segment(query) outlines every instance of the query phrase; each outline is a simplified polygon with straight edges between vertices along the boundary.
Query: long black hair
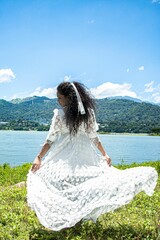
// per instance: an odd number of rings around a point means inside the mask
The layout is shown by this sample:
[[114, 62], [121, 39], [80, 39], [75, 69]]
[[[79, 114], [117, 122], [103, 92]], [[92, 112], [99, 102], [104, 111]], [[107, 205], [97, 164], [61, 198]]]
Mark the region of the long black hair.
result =
[[76, 81], [73, 82], [78, 91], [82, 101], [86, 113], [83, 116], [78, 110], [78, 102], [75, 90], [70, 82], [63, 82], [58, 85], [57, 90], [59, 94], [64, 95], [67, 99], [67, 105], [65, 113], [66, 124], [69, 129], [70, 134], [72, 135], [76, 135], [81, 124], [83, 121], [86, 126], [88, 129], [89, 124], [89, 120], [91, 117], [93, 113], [93, 109], [95, 112], [95, 103], [94, 98], [89, 91], [85, 85], [79, 82], [75, 82]]

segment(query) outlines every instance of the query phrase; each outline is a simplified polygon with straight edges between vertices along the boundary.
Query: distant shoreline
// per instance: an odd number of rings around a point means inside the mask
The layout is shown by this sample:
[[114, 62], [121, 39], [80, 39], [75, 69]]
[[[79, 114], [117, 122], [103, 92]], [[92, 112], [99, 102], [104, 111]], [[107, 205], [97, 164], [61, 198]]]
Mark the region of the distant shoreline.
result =
[[[98, 134], [105, 135], [122, 135], [137, 136], [160, 136], [160, 134], [148, 133], [130, 133], [124, 132], [120, 133], [110, 132], [98, 132]], [[45, 130], [40, 131], [36, 130], [10, 130], [0, 129], [0, 133], [2, 131], [6, 131], [21, 132], [47, 132], [50, 130], [45, 131]]]
[[150, 134], [146, 133], [129, 133], [125, 132], [121, 133], [111, 133], [99, 132], [99, 134], [103, 134], [112, 135], [131, 135], [144, 136], [150, 136]]
[[138, 136], [160, 136], [160, 133], [159, 135], [157, 134], [143, 133], [129, 133], [125, 132], [121, 133], [110, 133], [106, 132], [108, 133], [104, 132], [99, 132], [99, 134], [106, 135], [123, 135]]

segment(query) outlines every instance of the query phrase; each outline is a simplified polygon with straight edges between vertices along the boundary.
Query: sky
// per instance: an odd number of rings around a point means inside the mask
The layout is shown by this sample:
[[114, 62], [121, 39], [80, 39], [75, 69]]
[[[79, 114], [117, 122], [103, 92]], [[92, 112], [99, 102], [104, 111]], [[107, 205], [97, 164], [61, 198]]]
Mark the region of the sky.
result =
[[119, 96], [128, 96], [155, 103], [160, 103], [160, 0], [70, 0], [0, 0], [0, 99], [10, 100], [16, 98], [23, 98], [33, 96], [45, 96], [51, 98], [56, 98], [56, 88], [59, 83], [63, 81], [79, 81], [86, 85], [91, 91], [96, 98], [101, 98]]

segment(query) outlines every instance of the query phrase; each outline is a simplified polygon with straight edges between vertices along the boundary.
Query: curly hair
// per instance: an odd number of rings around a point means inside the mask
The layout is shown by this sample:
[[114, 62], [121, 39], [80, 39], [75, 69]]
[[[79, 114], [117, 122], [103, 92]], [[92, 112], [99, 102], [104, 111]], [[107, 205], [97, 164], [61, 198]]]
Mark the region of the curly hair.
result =
[[84, 84], [75, 81], [73, 82], [77, 89], [81, 98], [86, 113], [83, 116], [78, 110], [78, 102], [75, 90], [70, 82], [63, 82], [58, 85], [57, 90], [59, 94], [64, 95], [67, 99], [67, 103], [68, 101], [67, 107], [65, 113], [66, 124], [69, 129], [70, 134], [72, 135], [76, 135], [81, 124], [83, 121], [87, 128], [88, 128], [89, 123], [89, 119], [90, 119], [93, 113], [92, 108], [95, 112], [95, 102], [93, 97], [89, 91]]

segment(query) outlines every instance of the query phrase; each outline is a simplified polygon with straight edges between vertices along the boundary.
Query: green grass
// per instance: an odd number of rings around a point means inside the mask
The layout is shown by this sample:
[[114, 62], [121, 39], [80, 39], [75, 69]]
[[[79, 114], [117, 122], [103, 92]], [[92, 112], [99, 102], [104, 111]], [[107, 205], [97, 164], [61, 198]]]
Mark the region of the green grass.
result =
[[[159, 175], [158, 183], [156, 187], [154, 195], [150, 197], [143, 193], [138, 194], [131, 203], [112, 212], [102, 215], [95, 224], [91, 221], [84, 222], [68, 229], [64, 229], [58, 232], [51, 231], [43, 227], [39, 222], [34, 212], [27, 206], [26, 197], [26, 188], [10, 187], [10, 185], [26, 180], [27, 173], [31, 165], [27, 164], [18, 167], [12, 168], [6, 164], [0, 167], [0, 240], [35, 240], [33, 239], [42, 240], [115, 240], [127, 240], [131, 239], [140, 240], [160, 240], [160, 177]], [[127, 165], [118, 165], [117, 167], [121, 169], [137, 166], [154, 166], [160, 175], [160, 163], [157, 161], [147, 163]]]

